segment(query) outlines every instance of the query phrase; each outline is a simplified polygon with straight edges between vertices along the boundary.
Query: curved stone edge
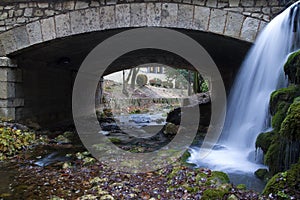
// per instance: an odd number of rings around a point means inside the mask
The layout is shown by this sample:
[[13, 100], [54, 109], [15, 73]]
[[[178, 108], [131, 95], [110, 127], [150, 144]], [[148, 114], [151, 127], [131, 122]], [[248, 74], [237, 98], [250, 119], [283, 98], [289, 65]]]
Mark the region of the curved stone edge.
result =
[[121, 28], [136, 27], [159, 27], [178, 28], [208, 32], [225, 36], [249, 42], [254, 42], [258, 32], [265, 26], [266, 22], [255, 18], [245, 16], [241, 14], [214, 8], [205, 7], [194, 5], [171, 3], [129, 3], [127, 4], [120, 4], [95, 8], [87, 8], [53, 16], [45, 19], [41, 19], [9, 30], [0, 34], [0, 39], [1, 43], [0, 50], [0, 56], [6, 56], [12, 54], [31, 46], [56, 39], [89, 32], [98, 31]]

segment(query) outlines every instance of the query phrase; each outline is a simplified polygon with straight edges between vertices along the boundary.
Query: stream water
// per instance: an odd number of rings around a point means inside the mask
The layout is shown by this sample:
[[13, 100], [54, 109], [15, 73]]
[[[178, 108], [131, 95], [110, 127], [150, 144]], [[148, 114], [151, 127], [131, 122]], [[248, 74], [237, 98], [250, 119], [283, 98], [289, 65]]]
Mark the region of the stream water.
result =
[[221, 137], [218, 145], [222, 148], [213, 149], [207, 157], [203, 160], [198, 159], [200, 154], [201, 148], [196, 148], [192, 149], [192, 154], [189, 161], [195, 163], [199, 166], [206, 166], [214, 170], [224, 171], [236, 177], [239, 173], [243, 175], [249, 174], [253, 176], [253, 172], [259, 168], [265, 168], [262, 164], [254, 159], [255, 145], [255, 140], [259, 133], [263, 132], [270, 127], [269, 106], [269, 98], [271, 93], [278, 88], [285, 85], [285, 81], [283, 69], [283, 65], [289, 54], [299, 48], [299, 40], [300, 36], [299, 23], [299, 1], [288, 8], [269, 23], [258, 37], [243, 63], [238, 74], [229, 96], [227, 113], [225, 122]]

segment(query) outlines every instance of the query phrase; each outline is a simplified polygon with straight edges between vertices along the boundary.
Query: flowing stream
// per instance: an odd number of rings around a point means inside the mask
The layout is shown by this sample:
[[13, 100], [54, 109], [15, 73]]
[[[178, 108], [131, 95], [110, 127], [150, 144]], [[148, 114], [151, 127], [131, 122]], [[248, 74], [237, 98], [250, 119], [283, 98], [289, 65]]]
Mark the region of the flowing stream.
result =
[[272, 20], [264, 29], [258, 37], [255, 43], [249, 52], [241, 67], [229, 96], [228, 107], [225, 123], [219, 143], [204, 160], [198, 160], [200, 148], [193, 148], [189, 161], [203, 167], [208, 167], [214, 170], [220, 170], [229, 173], [236, 173], [251, 174], [259, 168], [264, 168], [265, 166], [261, 164], [261, 159], [255, 158], [255, 141], [258, 134], [265, 131], [270, 128], [269, 103], [269, 98], [271, 93], [278, 88], [284, 86], [286, 82], [283, 70], [283, 65], [289, 54], [299, 48], [299, 35], [300, 23], [299, 25], [300, 2], [297, 2], [288, 8]]

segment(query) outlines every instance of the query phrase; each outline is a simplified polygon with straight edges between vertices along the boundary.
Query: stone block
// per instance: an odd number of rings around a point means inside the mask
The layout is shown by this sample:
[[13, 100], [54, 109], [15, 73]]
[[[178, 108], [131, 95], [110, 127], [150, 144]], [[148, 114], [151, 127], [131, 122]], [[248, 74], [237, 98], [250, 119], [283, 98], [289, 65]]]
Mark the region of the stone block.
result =
[[89, 2], [85, 1], [77, 0], [75, 6], [75, 10], [87, 8], [89, 7]]
[[217, 9], [212, 9], [211, 12], [209, 26], [209, 31], [215, 33], [222, 34], [224, 31], [227, 15], [227, 11], [225, 11]]
[[167, 3], [163, 3], [162, 5], [161, 18], [161, 25], [167, 27], [176, 27], [177, 25], [178, 6], [178, 4]]
[[161, 3], [148, 3], [147, 6], [147, 25], [150, 26], [159, 26], [161, 21]]
[[238, 7], [240, 2], [240, 0], [229, 0], [229, 6], [232, 7]]
[[100, 17], [99, 8], [93, 8], [89, 9], [86, 9], [85, 12], [86, 20], [87, 30], [89, 31], [93, 31], [100, 30]]
[[258, 34], [262, 32], [267, 25], [269, 23], [262, 21], [261, 20], [258, 32]]
[[62, 5], [63, 9], [64, 10], [74, 10], [75, 6], [75, 2], [73, 1], [65, 1], [65, 3], [64, 1]]
[[204, 6], [205, 5], [205, 1], [207, 0], [194, 0], [192, 1], [194, 5], [199, 5]]
[[238, 38], [243, 24], [244, 18], [244, 16], [238, 13], [233, 13], [229, 12], [227, 16], [227, 21], [225, 29], [225, 35], [227, 36], [231, 36], [237, 38]]
[[193, 25], [193, 16], [194, 6], [190, 5], [179, 5], [178, 8], [178, 15], [177, 24], [178, 28], [184, 28], [191, 29]]
[[22, 98], [14, 98], [12, 99], [1, 99], [0, 102], [0, 108], [11, 108], [20, 107], [24, 106], [24, 99]]
[[212, 7], [216, 8], [217, 6], [218, 1], [216, 0], [207, 0], [206, 5], [208, 7]]
[[266, 7], [268, 5], [268, 1], [266, 0], [257, 0], [255, 5], [258, 6]]
[[55, 27], [54, 18], [52, 17], [50, 18], [44, 19], [40, 21], [41, 25], [41, 29], [42, 35], [43, 40], [46, 41], [51, 40], [56, 38], [56, 34]]
[[116, 14], [116, 27], [129, 27], [130, 25], [130, 5], [128, 4], [120, 4], [115, 6], [116, 12], [115, 10]]
[[76, 34], [83, 33], [86, 31], [86, 22], [85, 11], [83, 10], [80, 10], [76, 11], [70, 12], [71, 30], [72, 34]]
[[71, 32], [70, 17], [68, 13], [64, 14], [63, 14], [55, 16], [56, 33], [57, 37], [64, 37], [70, 35]]
[[17, 66], [14, 60], [11, 59], [7, 57], [0, 57], [0, 67], [17, 67]]
[[22, 27], [18, 27], [14, 29], [13, 30], [14, 36], [16, 43], [17, 50], [25, 48], [29, 46], [30, 44], [26, 28], [25, 26], [20, 26]]
[[39, 21], [35, 21], [35, 22], [30, 23], [26, 25], [27, 33], [28, 33], [29, 41], [31, 45], [39, 43], [40, 43], [44, 40], [42, 38], [41, 25]]
[[14, 120], [16, 116], [15, 117], [16, 109], [14, 108], [9, 108], [3, 107], [1, 108], [0, 106], [0, 116], [3, 117], [7, 118], [12, 119]]
[[33, 8], [25, 8], [24, 12], [24, 16], [27, 17], [31, 17], [33, 14]]
[[208, 30], [208, 26], [210, 13], [210, 9], [205, 7], [203, 7], [195, 6], [194, 15], [194, 28], [198, 30], [204, 30], [204, 31]]
[[247, 17], [243, 23], [243, 25], [241, 33], [241, 38], [247, 41], [252, 42], [255, 40], [258, 29], [260, 22], [260, 20], [249, 17]]
[[241, 6], [245, 7], [249, 7], [254, 6], [255, 3], [254, 0], [241, 0]]
[[48, 8], [49, 6], [50, 5], [46, 2], [40, 2], [42, 3], [38, 3], [38, 7], [41, 8]]
[[0, 99], [2, 99], [15, 98], [16, 96], [16, 92], [15, 83], [11, 82], [9, 82], [3, 81], [5, 82], [0, 82]]
[[7, 31], [0, 34], [0, 40], [3, 47], [4, 53], [5, 55], [15, 51], [17, 49], [15, 40], [13, 36], [13, 31], [11, 30], [9, 31]]
[[146, 17], [147, 8], [146, 3], [133, 3], [131, 4], [130, 5], [130, 22], [132, 27], [142, 26], [146, 26], [147, 22], [147, 15]]
[[114, 28], [116, 27], [115, 16], [115, 7], [113, 6], [106, 6], [104, 7], [100, 7], [100, 29], [105, 29]]
[[20, 69], [14, 68], [2, 68], [1, 66], [0, 71], [0, 81], [5, 82], [22, 82], [22, 71]]

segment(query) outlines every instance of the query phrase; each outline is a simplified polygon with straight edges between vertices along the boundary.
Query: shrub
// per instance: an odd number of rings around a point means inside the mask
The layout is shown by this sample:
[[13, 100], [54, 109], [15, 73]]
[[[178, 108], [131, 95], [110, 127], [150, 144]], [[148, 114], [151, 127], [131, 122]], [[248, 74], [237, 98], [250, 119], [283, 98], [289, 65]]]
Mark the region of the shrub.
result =
[[136, 79], [136, 82], [139, 87], [142, 87], [146, 85], [148, 80], [147, 76], [143, 74], [139, 74]]

